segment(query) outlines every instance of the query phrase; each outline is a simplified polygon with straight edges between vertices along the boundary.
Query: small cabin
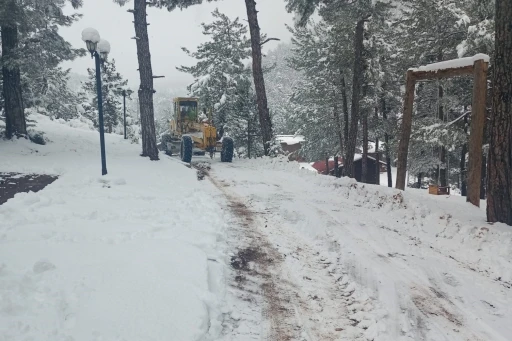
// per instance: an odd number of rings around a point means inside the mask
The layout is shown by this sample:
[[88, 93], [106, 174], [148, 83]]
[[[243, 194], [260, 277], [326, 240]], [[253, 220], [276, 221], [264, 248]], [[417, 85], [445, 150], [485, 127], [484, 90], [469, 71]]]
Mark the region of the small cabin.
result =
[[302, 143], [305, 141], [304, 136], [300, 135], [276, 135], [276, 139], [280, 144], [283, 151], [287, 154], [290, 161], [302, 161], [302, 159], [299, 155], [299, 152], [302, 147]]
[[[326, 160], [317, 161], [310, 164], [320, 174], [327, 174], [334, 175], [334, 170], [335, 166], [334, 162], [334, 158], [330, 158], [326, 164]], [[376, 172], [377, 162], [376, 158], [372, 156], [368, 155], [367, 160], [368, 171], [367, 178], [367, 183], [372, 184], [378, 184], [378, 180]], [[355, 179], [359, 182], [361, 182], [362, 176], [362, 154], [355, 154], [354, 159], [354, 163]], [[383, 173], [387, 171], [386, 163], [379, 160], [379, 180], [380, 178], [380, 173]], [[340, 156], [338, 163], [338, 167], [341, 174], [343, 167], [343, 160]], [[327, 171], [327, 164], [329, 168]]]

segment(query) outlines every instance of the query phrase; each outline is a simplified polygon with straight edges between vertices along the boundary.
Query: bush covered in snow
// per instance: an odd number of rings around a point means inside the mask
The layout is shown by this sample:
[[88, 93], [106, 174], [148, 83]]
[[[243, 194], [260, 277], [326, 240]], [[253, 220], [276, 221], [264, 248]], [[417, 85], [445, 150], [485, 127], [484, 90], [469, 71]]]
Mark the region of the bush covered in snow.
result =
[[46, 145], [49, 141], [49, 139], [45, 137], [45, 133], [41, 131], [37, 131], [32, 130], [28, 131], [28, 136], [30, 140], [31, 141], [36, 144], [42, 145]]

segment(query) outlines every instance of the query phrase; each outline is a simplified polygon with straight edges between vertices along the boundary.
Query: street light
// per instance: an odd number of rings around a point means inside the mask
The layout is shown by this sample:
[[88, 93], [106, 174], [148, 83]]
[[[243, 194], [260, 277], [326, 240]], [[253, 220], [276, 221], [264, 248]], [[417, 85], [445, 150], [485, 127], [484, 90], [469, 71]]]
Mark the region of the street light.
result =
[[130, 95], [132, 91], [124, 88], [117, 88], [117, 90], [120, 90], [123, 97], [123, 101], [124, 117], [124, 139], [127, 139], [127, 132], [126, 125], [127, 127], [126, 116], [126, 97]]
[[105, 146], [103, 113], [102, 92], [101, 80], [100, 59], [105, 61], [110, 51], [110, 44], [105, 40], [101, 39], [98, 31], [92, 28], [87, 28], [82, 31], [82, 39], [86, 44], [88, 50], [91, 54], [91, 57], [95, 59], [98, 106], [99, 117], [100, 139], [102, 169], [102, 175], [107, 175]]

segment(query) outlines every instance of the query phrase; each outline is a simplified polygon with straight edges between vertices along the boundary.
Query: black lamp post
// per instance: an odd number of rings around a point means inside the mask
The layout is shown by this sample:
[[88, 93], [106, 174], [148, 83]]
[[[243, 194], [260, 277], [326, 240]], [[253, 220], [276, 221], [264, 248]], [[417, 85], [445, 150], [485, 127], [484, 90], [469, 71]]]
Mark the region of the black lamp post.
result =
[[[123, 101], [124, 119], [124, 139], [127, 139], [127, 131], [126, 112], [126, 97], [129, 96], [129, 95], [126, 89], [121, 88], [117, 88], [117, 89], [122, 91], [121, 93], [123, 97]], [[129, 90], [128, 90], [128, 91], [132, 92]]]
[[91, 28], [87, 28], [82, 33], [82, 40], [86, 42], [87, 48], [95, 60], [96, 74], [98, 105], [99, 118], [100, 140], [102, 171], [102, 175], [107, 175], [105, 146], [104, 129], [102, 94], [101, 76], [100, 61], [106, 59], [110, 50], [110, 44], [105, 40], [100, 39], [100, 36], [97, 30]]
[[126, 124], [126, 90], [123, 90], [123, 94], [122, 92], [123, 98], [123, 105], [124, 123], [124, 139], [127, 139]]

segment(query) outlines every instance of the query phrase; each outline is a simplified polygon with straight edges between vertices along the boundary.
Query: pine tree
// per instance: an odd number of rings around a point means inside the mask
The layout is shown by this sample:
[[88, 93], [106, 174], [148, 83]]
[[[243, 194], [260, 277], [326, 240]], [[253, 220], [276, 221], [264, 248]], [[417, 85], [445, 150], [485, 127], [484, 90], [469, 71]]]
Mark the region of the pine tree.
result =
[[292, 58], [292, 43], [283, 43], [267, 53], [263, 65], [266, 70], [265, 77], [265, 81], [268, 86], [267, 90], [269, 109], [271, 114], [274, 130], [276, 134], [288, 135], [295, 133], [292, 122], [289, 119], [291, 112], [291, 108], [292, 104], [290, 100], [293, 94], [293, 89], [298, 85], [302, 78], [302, 73], [289, 66], [288, 59]]
[[188, 87], [191, 95], [200, 98], [200, 104], [204, 110], [213, 110], [213, 119], [221, 137], [227, 129], [229, 135], [234, 138], [235, 146], [242, 146], [247, 145], [245, 138], [248, 133], [243, 131], [249, 129], [247, 122], [252, 122], [254, 104], [249, 81], [250, 74], [244, 63], [250, 55], [250, 41], [247, 35], [247, 28], [237, 19], [231, 20], [225, 15], [216, 10], [212, 14], [214, 21], [209, 24], [202, 24], [203, 34], [210, 39], [197, 47], [197, 51], [193, 52], [183, 48], [186, 53], [197, 60], [196, 65], [178, 67], [177, 69], [183, 72], [189, 73], [195, 78], [194, 82]]
[[[44, 63], [51, 60], [53, 64], [51, 67], [55, 68], [61, 60], [68, 60], [73, 58], [81, 52], [74, 50], [64, 41], [58, 33], [58, 26], [68, 26], [80, 16], [74, 14], [70, 16], [63, 15], [62, 9], [67, 2], [59, 0], [28, 0], [22, 2], [18, 0], [9, 0], [0, 3], [0, 14], [2, 45], [2, 52], [3, 94], [5, 103], [6, 125], [6, 133], [8, 137], [26, 134], [26, 126], [24, 112], [25, 106], [30, 106], [31, 101], [24, 101], [22, 88], [36, 82], [32, 75], [36, 75], [44, 79], [45, 74], [41, 68], [35, 67], [39, 63]], [[78, 9], [82, 4], [82, 0], [69, 0], [73, 7]], [[35, 54], [37, 48], [45, 53]], [[32, 56], [35, 58], [22, 58], [22, 56]], [[41, 89], [45, 89], [44, 85]]]
[[[265, 83], [263, 75], [261, 46], [271, 40], [279, 40], [275, 38], [271, 38], [261, 41], [262, 36], [259, 27], [255, 0], [245, 0], [251, 39], [252, 61], [253, 80], [257, 97], [260, 126], [262, 133], [262, 140], [265, 147], [265, 155], [268, 155], [270, 151], [270, 144], [273, 135], [272, 124], [268, 107]], [[147, 80], [142, 88], [152, 87], [152, 80], [149, 79], [151, 68], [149, 54], [149, 47], [147, 35], [147, 27], [145, 19], [146, 13], [146, 6], [152, 6], [160, 8], [165, 8], [170, 11], [178, 8], [182, 9], [193, 5], [202, 4], [204, 0], [153, 0], [149, 2], [145, 0], [135, 0], [136, 7], [133, 12], [136, 17], [135, 24], [139, 57], [139, 67], [142, 81], [142, 73], [147, 74]], [[125, 4], [128, 0], [113, 0], [121, 5]], [[151, 105], [148, 110], [152, 110], [153, 105], [151, 99]], [[147, 65], [142, 68], [141, 64]]]
[[2, 51], [2, 77], [3, 87], [4, 107], [6, 119], [6, 137], [11, 138], [14, 136], [26, 135], [27, 131], [26, 123], [24, 113], [24, 106], [22, 92], [21, 78], [19, 64], [19, 56], [17, 51], [19, 44], [18, 25], [15, 18], [21, 16], [21, 9], [15, 0], [3, 1], [0, 8], [1, 25]]
[[[494, 0], [446, 1], [442, 0], [366, 1], [349, 2], [342, 0], [287, 0], [287, 9], [299, 15], [299, 25], [308, 25], [308, 18], [316, 10], [328, 26], [337, 30], [342, 53], [355, 52], [353, 42], [341, 41], [347, 36], [354, 38], [354, 23], [370, 14], [363, 28], [362, 63], [364, 72], [352, 73], [353, 81], [361, 81], [361, 101], [354, 100], [353, 91], [346, 93], [353, 104], [359, 103], [363, 129], [351, 129], [351, 134], [344, 132], [344, 139], [356, 132], [365, 139], [383, 140], [389, 171], [395, 155], [398, 139], [394, 138], [399, 128], [403, 97], [401, 87], [405, 82], [404, 76], [407, 68], [479, 53], [486, 53], [492, 56], [494, 48]], [[469, 77], [418, 84], [417, 89], [411, 145], [409, 149], [409, 172], [430, 178], [433, 183], [440, 179], [441, 185], [463, 185], [465, 180], [465, 162], [467, 156], [468, 124], [467, 113], [471, 105], [472, 81]], [[311, 101], [314, 97], [303, 92], [302, 101]], [[312, 122], [308, 136], [315, 138], [313, 132], [316, 123]], [[294, 104], [300, 108], [297, 113], [301, 112], [303, 106], [295, 99]], [[303, 88], [312, 87], [313, 83], [304, 82]], [[355, 145], [362, 145], [358, 137]], [[356, 125], [356, 120], [346, 120]], [[362, 143], [363, 155], [366, 146]], [[302, 122], [308, 121], [302, 116]], [[355, 113], [350, 110], [353, 118]]]
[[510, 1], [496, 0], [496, 20], [495, 57], [493, 69], [492, 112], [490, 128], [491, 137], [490, 142], [488, 168], [488, 186], [487, 219], [491, 222], [502, 222], [512, 226], [512, 106], [512, 62], [512, 32], [510, 28], [512, 20], [512, 5]]
[[64, 70], [60, 67], [56, 67], [49, 72], [46, 82], [47, 86], [44, 92], [42, 92], [40, 98], [41, 102], [39, 104], [48, 115], [53, 118], [67, 120], [78, 117], [78, 114], [76, 108], [80, 103], [79, 95], [69, 88], [68, 83], [70, 70]]
[[345, 79], [350, 70], [349, 65], [351, 58], [349, 53], [342, 53], [338, 50], [340, 46], [336, 30], [322, 22], [305, 28], [297, 27], [291, 30], [294, 35], [292, 39], [293, 47], [292, 46], [293, 56], [289, 58], [290, 66], [303, 74], [303, 79], [296, 84], [291, 101], [295, 106], [291, 109], [294, 113], [291, 119], [297, 124], [295, 128], [296, 132], [304, 135], [306, 140], [303, 151], [308, 159], [318, 160], [331, 155], [340, 155], [344, 147], [343, 136], [343, 128], [347, 128], [345, 120], [341, 120], [341, 113], [346, 114], [347, 100]]
[[[150, 2], [143, 0], [134, 0], [134, 8], [129, 10], [134, 16], [135, 39], [137, 48], [137, 55], [139, 68], [140, 84], [138, 91], [138, 95], [140, 108], [140, 113], [142, 144], [142, 152], [141, 156], [150, 158], [150, 160], [159, 160], [156, 136], [154, 106], [153, 97], [155, 93], [153, 79], [155, 78], [152, 67], [147, 26], [150, 24], [147, 21], [147, 6], [153, 6], [162, 7], [165, 3], [170, 1], [157, 0]], [[122, 6], [129, 2], [126, 0], [113, 0]]]
[[[126, 86], [128, 81], [123, 79], [119, 72], [116, 71], [115, 60], [105, 60], [101, 65], [102, 89], [104, 122], [107, 132], [110, 133], [115, 132], [115, 128], [121, 123], [123, 114], [122, 99], [122, 89]], [[88, 69], [89, 79], [84, 85], [84, 91], [87, 92], [92, 99], [91, 106], [96, 111], [98, 107], [96, 92], [96, 75], [95, 70]], [[97, 126], [96, 117], [93, 120]]]

